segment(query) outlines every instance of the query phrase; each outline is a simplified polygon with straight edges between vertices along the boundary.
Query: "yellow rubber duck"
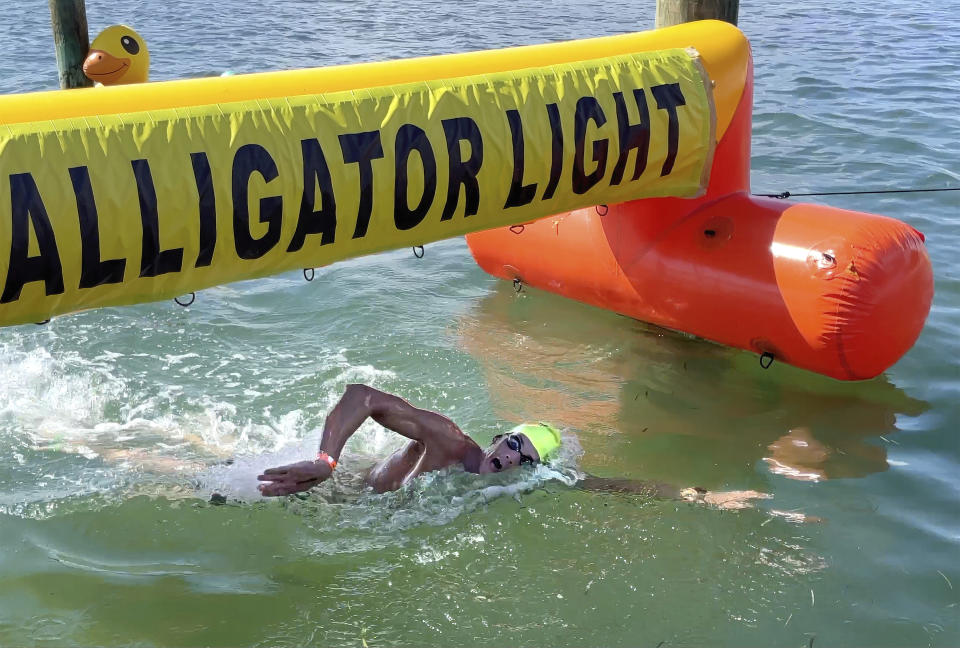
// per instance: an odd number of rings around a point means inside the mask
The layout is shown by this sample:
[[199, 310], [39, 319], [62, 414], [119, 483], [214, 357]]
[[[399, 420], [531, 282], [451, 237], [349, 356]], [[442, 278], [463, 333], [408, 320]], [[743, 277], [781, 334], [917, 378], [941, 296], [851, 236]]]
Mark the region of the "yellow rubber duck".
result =
[[83, 72], [91, 80], [105, 86], [147, 82], [149, 71], [149, 53], [144, 40], [135, 30], [125, 25], [113, 25], [105, 29], [94, 39], [89, 53], [83, 64]]

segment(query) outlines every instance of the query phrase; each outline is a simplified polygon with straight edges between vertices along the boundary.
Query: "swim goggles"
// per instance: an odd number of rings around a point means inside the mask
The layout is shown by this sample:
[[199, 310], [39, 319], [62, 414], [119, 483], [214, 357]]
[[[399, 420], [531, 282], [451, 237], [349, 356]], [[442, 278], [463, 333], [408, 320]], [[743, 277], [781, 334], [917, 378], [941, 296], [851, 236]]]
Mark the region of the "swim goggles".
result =
[[[532, 464], [537, 463], [531, 456], [527, 455], [522, 452], [523, 438], [516, 434], [508, 434], [506, 437], [506, 444], [509, 449], [520, 454], [520, 465], [522, 465], [526, 462]], [[504, 435], [497, 435], [500, 437]]]

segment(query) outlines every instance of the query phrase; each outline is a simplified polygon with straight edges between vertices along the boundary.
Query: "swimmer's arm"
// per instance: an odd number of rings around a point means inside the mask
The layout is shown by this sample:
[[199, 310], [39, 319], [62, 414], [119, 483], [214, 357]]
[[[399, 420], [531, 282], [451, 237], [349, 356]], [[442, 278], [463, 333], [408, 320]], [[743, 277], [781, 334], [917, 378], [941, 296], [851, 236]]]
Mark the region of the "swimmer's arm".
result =
[[620, 478], [608, 478], [588, 475], [577, 483], [575, 487], [585, 490], [635, 494], [662, 499], [681, 499], [682, 490], [672, 485], [661, 482]]
[[577, 487], [585, 490], [615, 492], [643, 495], [660, 499], [675, 499], [702, 503], [724, 509], [739, 509], [748, 508], [753, 505], [751, 500], [771, 498], [769, 494], [751, 490], [739, 491], [711, 492], [699, 487], [681, 488], [661, 482], [587, 476], [577, 483]]
[[[417, 408], [401, 398], [364, 385], [351, 384], [326, 418], [319, 449], [338, 461], [345, 444], [367, 418], [372, 418], [383, 426], [419, 443], [429, 446], [432, 452], [445, 454], [451, 462], [462, 458], [471, 442], [450, 419], [437, 413]], [[304, 461], [268, 469], [257, 479], [266, 483], [260, 485], [260, 492], [266, 496], [286, 495], [308, 490], [329, 478], [333, 469], [324, 461]]]
[[369, 416], [379, 424], [412, 440], [428, 445], [433, 449], [453, 453], [461, 450], [467, 438], [453, 421], [439, 413], [415, 407], [402, 398], [362, 384], [350, 384], [343, 396], [326, 418], [319, 448], [338, 461], [346, 442]]

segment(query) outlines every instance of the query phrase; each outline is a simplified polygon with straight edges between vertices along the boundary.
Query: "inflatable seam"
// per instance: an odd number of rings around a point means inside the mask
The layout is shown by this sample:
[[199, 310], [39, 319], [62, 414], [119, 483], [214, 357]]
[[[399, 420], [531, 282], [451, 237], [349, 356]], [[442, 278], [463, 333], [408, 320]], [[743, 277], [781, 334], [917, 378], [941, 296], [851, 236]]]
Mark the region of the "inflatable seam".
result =
[[708, 107], [709, 119], [708, 147], [700, 180], [700, 189], [692, 198], [701, 198], [707, 193], [717, 145], [717, 112], [713, 90], [713, 82], [710, 78], [704, 66], [698, 50], [693, 47], [688, 47], [685, 51], [690, 56], [695, 68], [699, 73], [702, 80]]

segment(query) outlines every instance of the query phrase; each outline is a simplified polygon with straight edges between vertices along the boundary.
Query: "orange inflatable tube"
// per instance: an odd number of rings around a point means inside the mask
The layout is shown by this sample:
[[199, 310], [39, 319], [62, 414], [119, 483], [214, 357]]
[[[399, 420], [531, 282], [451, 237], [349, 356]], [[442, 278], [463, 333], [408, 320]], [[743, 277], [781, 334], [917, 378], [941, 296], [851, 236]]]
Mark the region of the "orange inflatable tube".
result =
[[648, 322], [760, 354], [844, 381], [874, 378], [898, 360], [916, 341], [929, 311], [933, 293], [932, 269], [920, 231], [888, 217], [749, 195], [750, 134], [752, 105], [752, 63], [747, 55], [742, 95], [730, 122], [718, 141], [707, 194], [699, 199], [650, 199], [574, 211], [522, 225], [471, 234], [466, 237], [474, 258], [485, 271]]

